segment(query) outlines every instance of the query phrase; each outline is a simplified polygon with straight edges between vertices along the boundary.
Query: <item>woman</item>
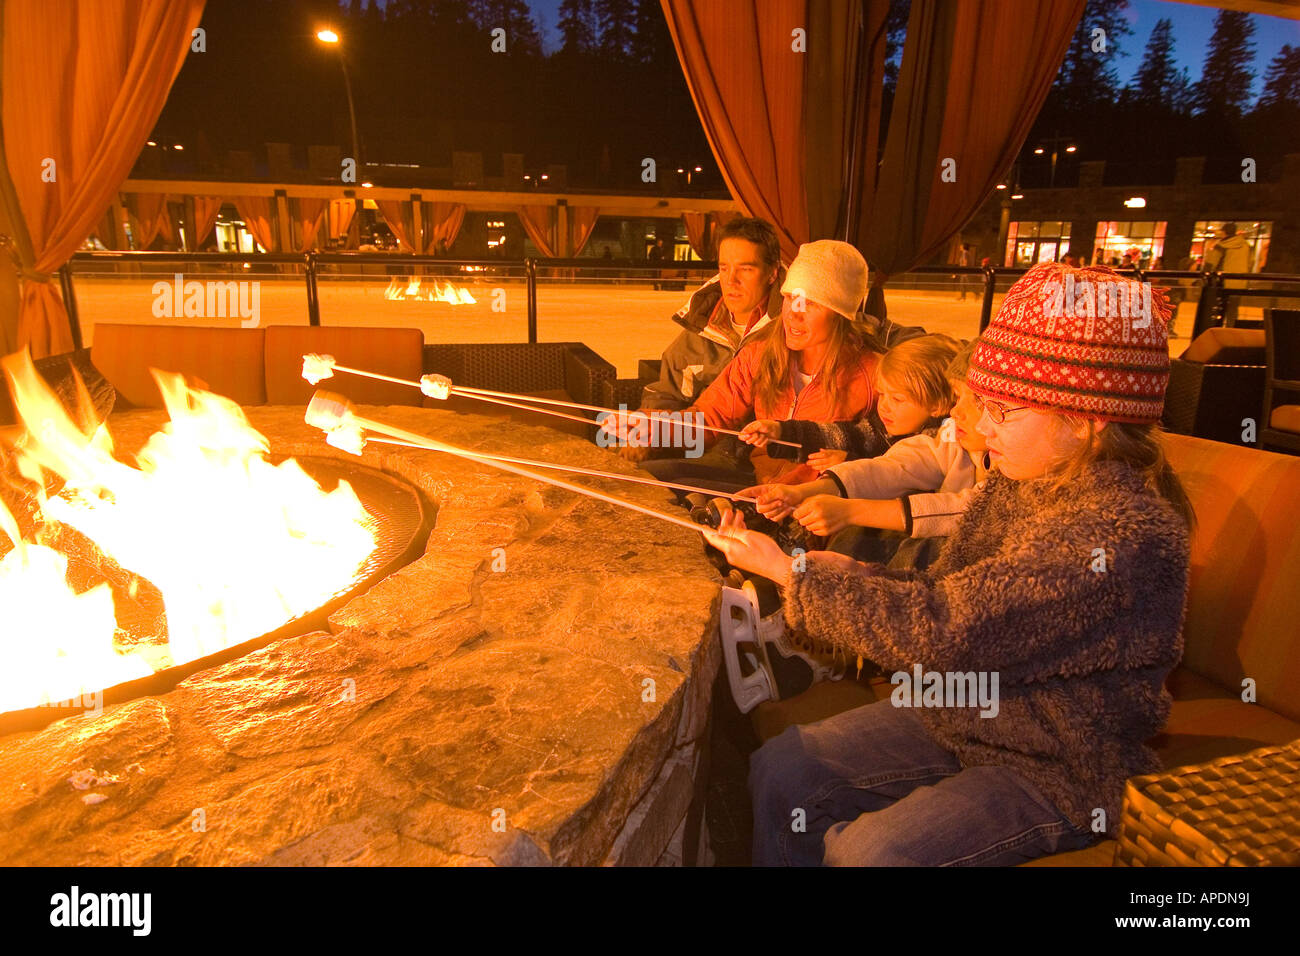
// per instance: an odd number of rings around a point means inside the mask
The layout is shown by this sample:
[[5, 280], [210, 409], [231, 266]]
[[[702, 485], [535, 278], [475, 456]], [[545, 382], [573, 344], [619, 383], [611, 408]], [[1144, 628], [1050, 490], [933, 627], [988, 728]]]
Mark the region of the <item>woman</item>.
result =
[[[730, 519], [710, 537], [732, 563], [772, 578], [784, 587], [787, 619], [817, 637], [896, 670], [892, 698], [788, 731], [756, 751], [750, 768], [755, 814], [755, 864], [1006, 865], [1081, 846], [1117, 826], [1125, 780], [1160, 766], [1144, 742], [1159, 731], [1171, 704], [1162, 682], [1179, 659], [1189, 568], [1190, 506], [1158, 443], [1157, 428], [1168, 378], [1167, 301], [1155, 291], [1153, 321], [1141, 329], [1127, 315], [1081, 314], [1059, 309], [1061, 282], [1121, 281], [1110, 269], [1036, 265], [1013, 286], [971, 359], [968, 383], [983, 407], [978, 429], [986, 438], [995, 472], [973, 499], [933, 566], [925, 572], [891, 570], [823, 552], [806, 555], [799, 573], [772, 542]], [[979, 681], [979, 708], [951, 693], [956, 677]], [[932, 690], [931, 672], [941, 679], [938, 693], [910, 693], [922, 679]]]
[[[873, 381], [878, 354], [855, 319], [867, 293], [867, 264], [856, 248], [846, 242], [824, 240], [802, 245], [782, 284], [781, 322], [770, 324], [762, 337], [743, 347], [717, 378], [682, 414], [687, 422], [702, 421], [714, 427], [737, 429], [752, 418], [777, 419], [798, 418], [822, 422], [856, 418], [875, 404]], [[778, 482], [796, 483], [813, 479], [818, 473], [808, 465], [771, 458], [767, 449], [757, 449], [751, 456], [752, 472], [697, 465], [690, 458], [647, 462], [644, 467], [661, 480], [689, 482], [733, 491], [754, 483]], [[602, 427], [624, 438], [629, 424], [625, 416], [610, 415]], [[679, 429], [672, 429], [674, 446], [691, 446]], [[719, 433], [709, 431], [702, 435], [705, 447], [716, 441]]]

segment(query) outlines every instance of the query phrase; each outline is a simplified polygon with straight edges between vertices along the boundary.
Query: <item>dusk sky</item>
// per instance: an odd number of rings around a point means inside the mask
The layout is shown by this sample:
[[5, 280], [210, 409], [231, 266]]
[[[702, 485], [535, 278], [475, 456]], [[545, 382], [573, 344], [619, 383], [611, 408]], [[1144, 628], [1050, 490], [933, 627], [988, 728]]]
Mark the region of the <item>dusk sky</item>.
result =
[[[1122, 81], [1127, 82], [1139, 66], [1143, 50], [1157, 19], [1170, 18], [1174, 24], [1175, 52], [1180, 67], [1186, 67], [1193, 82], [1199, 78], [1207, 45], [1218, 9], [1164, 0], [1130, 0], [1129, 17], [1134, 29], [1134, 35], [1124, 38], [1122, 50], [1129, 55], [1121, 57], [1117, 68]], [[1262, 90], [1263, 77], [1269, 62], [1285, 43], [1300, 47], [1300, 22], [1274, 17], [1254, 15], [1257, 27], [1254, 39], [1256, 47], [1254, 96]], [[558, 27], [560, 0], [528, 0], [542, 34], [547, 53], [557, 49], [561, 39]]]

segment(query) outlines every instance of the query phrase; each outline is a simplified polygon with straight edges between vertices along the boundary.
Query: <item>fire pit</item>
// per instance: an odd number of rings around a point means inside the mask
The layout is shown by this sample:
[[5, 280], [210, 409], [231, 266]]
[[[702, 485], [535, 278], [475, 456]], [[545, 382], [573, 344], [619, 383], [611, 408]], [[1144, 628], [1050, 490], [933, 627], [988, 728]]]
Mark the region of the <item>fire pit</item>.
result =
[[[0, 861], [7, 864], [644, 863], [690, 861], [700, 843], [699, 767], [718, 652], [715, 636], [718, 580], [693, 534], [463, 460], [412, 449], [371, 444], [359, 464], [405, 480], [438, 506], [437, 520], [422, 554], [328, 615], [328, 629], [281, 639], [189, 676], [168, 693], [152, 692], [84, 716], [76, 712], [42, 729], [0, 736]], [[386, 407], [367, 414], [467, 447], [609, 469], [628, 468], [608, 453], [555, 431], [434, 409]], [[359, 460], [324, 445], [297, 408], [245, 408], [249, 421], [279, 455], [324, 457], [352, 468]], [[137, 452], [166, 419], [160, 411], [116, 414], [108, 422], [119, 453]], [[669, 508], [665, 492], [633, 485], [617, 491], [650, 507]]]

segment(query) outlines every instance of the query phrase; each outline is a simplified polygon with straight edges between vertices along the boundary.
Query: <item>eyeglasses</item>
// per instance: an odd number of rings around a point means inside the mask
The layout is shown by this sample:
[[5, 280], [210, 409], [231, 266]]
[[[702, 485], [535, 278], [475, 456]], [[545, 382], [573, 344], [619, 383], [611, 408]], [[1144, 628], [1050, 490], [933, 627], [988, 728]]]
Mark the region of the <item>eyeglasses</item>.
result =
[[983, 413], [987, 413], [991, 421], [995, 424], [1003, 424], [1008, 413], [1024, 410], [1030, 406], [1011, 407], [1010, 408], [999, 402], [991, 400], [986, 400], [977, 394], [973, 397], [976, 408]]

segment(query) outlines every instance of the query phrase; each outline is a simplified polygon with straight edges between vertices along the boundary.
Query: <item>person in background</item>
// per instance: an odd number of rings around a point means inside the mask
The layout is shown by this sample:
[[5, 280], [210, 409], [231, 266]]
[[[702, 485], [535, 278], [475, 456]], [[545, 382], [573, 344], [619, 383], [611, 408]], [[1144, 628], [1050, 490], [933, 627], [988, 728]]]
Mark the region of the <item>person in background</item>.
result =
[[[1163, 727], [1172, 702], [1163, 682], [1180, 659], [1190, 568], [1191, 506], [1160, 445], [1158, 430], [1170, 368], [1165, 331], [1169, 310], [1160, 289], [1152, 292], [1155, 321], [1138, 330], [1123, 316], [1053, 316], [1053, 293], [1073, 270], [1043, 263], [1014, 283], [971, 358], [967, 382], [983, 406], [978, 428], [987, 438], [995, 472], [970, 503], [934, 565], [924, 572], [894, 571], [820, 551], [805, 555], [799, 564], [730, 515], [707, 537], [731, 563], [765, 575], [783, 586], [788, 625], [909, 676], [914, 664], [937, 674], [980, 674], [995, 691], [975, 702], [943, 694], [939, 700], [903, 700], [900, 694], [813, 724], [792, 726], [751, 756], [755, 865], [1008, 865], [1090, 844], [1096, 822], [1113, 835], [1127, 779], [1159, 769], [1159, 760], [1146, 742]], [[803, 809], [804, 830], [791, 827], [793, 809]], [[1119, 364], [1124, 376], [1104, 374]], [[1098, 280], [1095, 269], [1078, 280]]]
[[[1233, 273], [1245, 273], [1250, 271], [1250, 248], [1243, 235], [1239, 235], [1236, 222], [1225, 222], [1220, 231], [1220, 238], [1205, 259], [1205, 270], [1210, 272]], [[1236, 324], [1239, 312], [1240, 298], [1229, 295], [1225, 310], [1225, 324], [1232, 326]], [[1225, 288], [1243, 289], [1247, 283], [1242, 280], [1224, 280]]]

